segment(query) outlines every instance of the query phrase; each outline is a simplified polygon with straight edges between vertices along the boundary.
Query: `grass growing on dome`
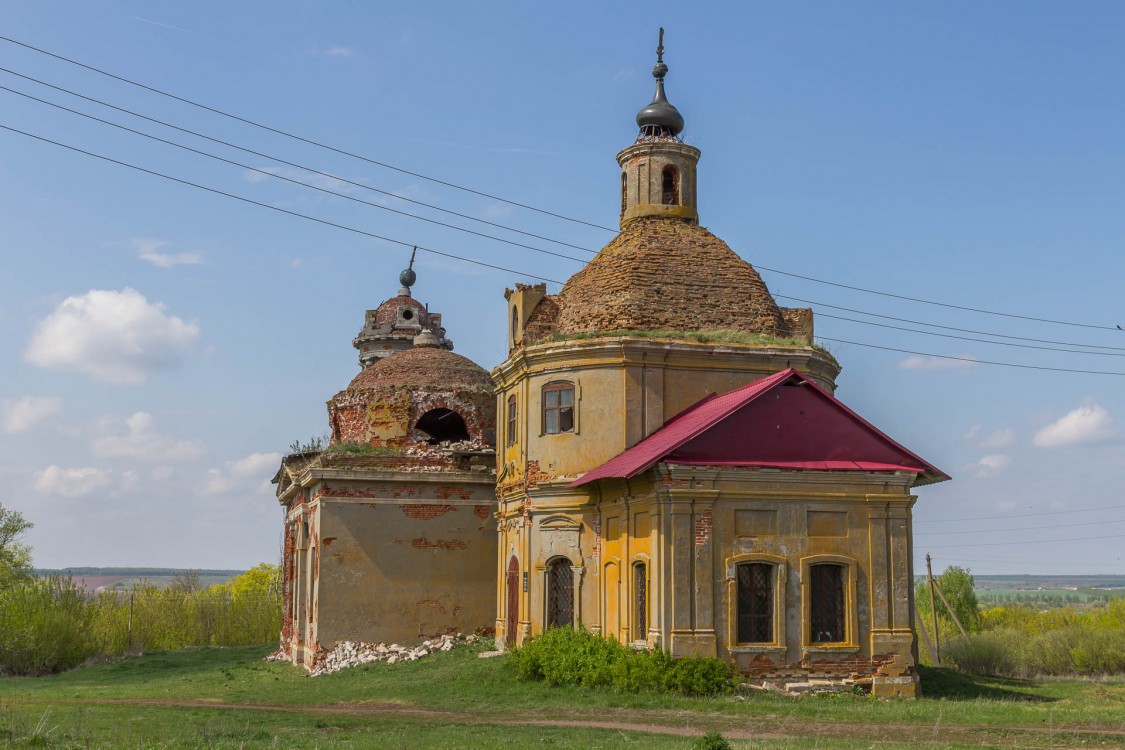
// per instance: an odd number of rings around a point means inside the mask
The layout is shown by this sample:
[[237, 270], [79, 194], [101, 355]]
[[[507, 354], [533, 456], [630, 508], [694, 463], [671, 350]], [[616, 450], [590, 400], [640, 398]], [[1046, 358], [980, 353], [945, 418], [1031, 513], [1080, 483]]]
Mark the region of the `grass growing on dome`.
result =
[[669, 329], [651, 329], [645, 330], [629, 329], [626, 330], [602, 331], [564, 334], [556, 332], [550, 334], [543, 340], [551, 342], [570, 340], [618, 337], [628, 337], [661, 340], [659, 339], [764, 347], [770, 346], [812, 348], [822, 351], [828, 351], [823, 347], [800, 339], [781, 337], [732, 329], [705, 329], [690, 331], [684, 331]]
[[354, 442], [341, 442], [331, 444], [325, 452], [343, 453], [365, 455], [386, 455], [404, 452], [403, 449], [385, 446], [375, 446], [368, 443]]

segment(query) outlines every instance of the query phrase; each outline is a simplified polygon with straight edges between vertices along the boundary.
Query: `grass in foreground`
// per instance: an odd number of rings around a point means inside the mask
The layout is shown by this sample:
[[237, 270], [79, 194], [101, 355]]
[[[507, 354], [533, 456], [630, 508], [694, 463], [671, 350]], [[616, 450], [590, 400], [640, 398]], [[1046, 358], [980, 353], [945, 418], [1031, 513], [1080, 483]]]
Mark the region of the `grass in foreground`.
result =
[[[997, 747], [1122, 746], [1125, 742], [1125, 681], [1030, 681], [970, 678], [943, 670], [924, 670], [922, 682], [928, 698], [917, 701], [880, 701], [854, 696], [794, 699], [762, 694], [694, 698], [646, 693], [623, 694], [519, 680], [508, 656], [481, 660], [471, 646], [406, 664], [376, 664], [311, 679], [289, 664], [263, 662], [269, 646], [219, 649], [186, 649], [100, 664], [49, 677], [0, 679], [0, 745], [55, 747], [479, 747], [691, 747], [691, 738], [714, 728], [733, 738], [734, 747], [929, 747], [986, 746]], [[579, 723], [618, 722], [624, 727], [526, 726], [520, 723], [546, 719]], [[685, 735], [641, 734], [629, 725], [657, 725]]]

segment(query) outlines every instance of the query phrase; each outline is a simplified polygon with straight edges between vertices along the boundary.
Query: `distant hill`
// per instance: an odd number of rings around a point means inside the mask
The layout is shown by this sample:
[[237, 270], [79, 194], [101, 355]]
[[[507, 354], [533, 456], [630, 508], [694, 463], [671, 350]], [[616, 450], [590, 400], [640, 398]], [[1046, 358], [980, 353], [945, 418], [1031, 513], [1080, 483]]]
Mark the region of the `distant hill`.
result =
[[92, 593], [103, 591], [126, 591], [142, 583], [159, 588], [164, 588], [173, 582], [178, 576], [191, 572], [198, 573], [200, 585], [205, 588], [226, 582], [246, 571], [231, 569], [188, 569], [132, 567], [70, 567], [61, 569], [36, 569], [35, 574], [42, 577], [57, 575], [73, 579], [75, 583]]

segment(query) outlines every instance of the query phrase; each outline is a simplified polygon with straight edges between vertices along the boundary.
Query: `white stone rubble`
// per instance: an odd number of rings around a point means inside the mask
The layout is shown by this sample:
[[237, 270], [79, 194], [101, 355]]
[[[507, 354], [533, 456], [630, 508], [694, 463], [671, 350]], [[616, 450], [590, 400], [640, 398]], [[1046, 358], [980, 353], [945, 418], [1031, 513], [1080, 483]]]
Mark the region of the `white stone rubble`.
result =
[[315, 667], [307, 674], [313, 677], [340, 671], [347, 668], [371, 663], [384, 661], [388, 664], [415, 661], [433, 653], [448, 651], [459, 645], [475, 644], [482, 641], [481, 637], [473, 634], [466, 635], [459, 633], [455, 635], [445, 635], [426, 641], [415, 647], [392, 644], [345, 641], [337, 644], [332, 651], [319, 655]]

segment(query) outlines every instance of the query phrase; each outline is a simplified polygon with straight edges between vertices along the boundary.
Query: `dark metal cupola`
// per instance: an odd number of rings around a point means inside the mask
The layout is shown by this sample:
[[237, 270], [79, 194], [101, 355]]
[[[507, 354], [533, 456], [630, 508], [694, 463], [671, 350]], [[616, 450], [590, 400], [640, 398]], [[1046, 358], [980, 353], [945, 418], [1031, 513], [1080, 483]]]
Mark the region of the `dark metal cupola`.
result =
[[664, 88], [664, 80], [669, 68], [663, 61], [663, 41], [664, 29], [660, 27], [657, 51], [657, 61], [651, 73], [656, 80], [656, 88], [652, 102], [637, 114], [636, 120], [641, 132], [641, 136], [650, 138], [657, 137], [675, 138], [684, 128], [684, 118], [676, 108], [667, 99]]

